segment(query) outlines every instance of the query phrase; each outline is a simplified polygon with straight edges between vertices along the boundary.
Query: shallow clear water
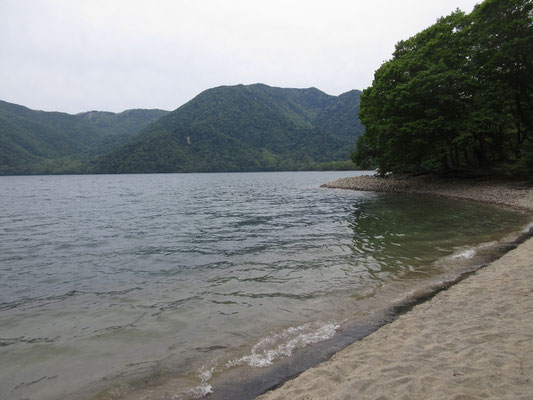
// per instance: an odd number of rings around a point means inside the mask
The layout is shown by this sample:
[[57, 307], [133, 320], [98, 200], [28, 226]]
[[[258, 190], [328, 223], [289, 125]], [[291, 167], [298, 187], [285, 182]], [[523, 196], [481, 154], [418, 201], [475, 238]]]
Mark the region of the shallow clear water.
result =
[[103, 399], [113, 393], [136, 398], [145, 397], [153, 385], [166, 384], [164, 392], [175, 398], [192, 398], [209, 390], [211, 377], [234, 367], [262, 368], [300, 349], [334, 336], [350, 319], [368, 317], [372, 312], [416, 292], [420, 287], [461, 273], [480, 261], [474, 257], [503, 237], [516, 233], [528, 222], [526, 216], [471, 202], [318, 188], [321, 183], [356, 174], [351, 172], [268, 173], [0, 177], [0, 399], [89, 398], [104, 389]]

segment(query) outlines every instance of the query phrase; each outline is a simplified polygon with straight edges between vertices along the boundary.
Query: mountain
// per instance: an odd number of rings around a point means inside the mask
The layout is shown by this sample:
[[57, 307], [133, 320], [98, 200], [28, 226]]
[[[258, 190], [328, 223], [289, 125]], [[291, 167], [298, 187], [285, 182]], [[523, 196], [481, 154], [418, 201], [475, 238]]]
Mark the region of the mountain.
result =
[[256, 84], [252, 85], [222, 86], [204, 91], [183, 106], [173, 111], [133, 109], [118, 113], [91, 111], [73, 115], [64, 113], [38, 111], [0, 100], [0, 174], [101, 173], [292, 170], [332, 166], [331, 162], [348, 160], [357, 138], [364, 130], [357, 117], [361, 92], [354, 90], [338, 96], [331, 96], [315, 88], [303, 89], [285, 89]]
[[[146, 126], [168, 112], [160, 110], [129, 110], [119, 114], [94, 112], [75, 115], [57, 112], [36, 111], [16, 104], [0, 101], [0, 174], [70, 173], [85, 172], [87, 160], [110, 151], [127, 140]], [[102, 118], [94, 118], [101, 114]]]
[[112, 135], [131, 135], [132, 132], [137, 132], [156, 120], [169, 113], [169, 111], [154, 109], [131, 109], [118, 113], [95, 111], [84, 112], [76, 115], [78, 117], [96, 126], [100, 129], [107, 132]]
[[357, 117], [361, 92], [354, 90], [338, 96], [331, 96], [315, 88], [303, 89], [290, 89], [271, 87], [261, 84], [250, 85], [222, 86], [207, 90], [179, 108], [149, 125], [135, 138], [98, 159], [92, 164], [91, 171], [98, 173], [186, 172], [285, 170], [310, 168], [318, 163], [348, 160], [358, 136], [364, 131]]

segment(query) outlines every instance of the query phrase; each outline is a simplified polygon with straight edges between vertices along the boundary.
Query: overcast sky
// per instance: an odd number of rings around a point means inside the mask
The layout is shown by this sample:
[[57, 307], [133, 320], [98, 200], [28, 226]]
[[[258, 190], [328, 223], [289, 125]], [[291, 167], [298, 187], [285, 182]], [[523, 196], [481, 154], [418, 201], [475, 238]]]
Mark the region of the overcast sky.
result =
[[0, 99], [37, 109], [74, 113], [91, 110], [120, 111], [131, 108], [158, 108], [173, 110], [206, 89], [221, 85], [247, 84], [261, 82], [272, 86], [305, 88], [314, 86], [330, 94], [337, 95], [352, 89], [363, 89], [371, 84], [374, 72], [385, 60], [390, 59], [395, 43], [411, 36], [458, 8], [468, 13], [479, 0], [284, 0], [0, 0]]

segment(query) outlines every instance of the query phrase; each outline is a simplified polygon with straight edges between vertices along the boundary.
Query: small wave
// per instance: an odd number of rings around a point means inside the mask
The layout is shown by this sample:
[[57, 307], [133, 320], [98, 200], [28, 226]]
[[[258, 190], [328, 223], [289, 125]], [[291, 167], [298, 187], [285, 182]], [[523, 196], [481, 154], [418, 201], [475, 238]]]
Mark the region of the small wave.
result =
[[56, 341], [61, 337], [59, 336], [52, 338], [42, 338], [36, 337], [36, 338], [21, 336], [23, 337], [13, 338], [0, 338], [0, 347], [4, 347], [9, 346], [14, 344], [25, 343], [29, 344], [40, 343], [52, 343]]
[[40, 378], [33, 381], [27, 382], [23, 382], [14, 387], [11, 391], [12, 392], [16, 391], [21, 388], [27, 387], [41, 382], [46, 380], [49, 381], [57, 379], [58, 376], [56, 375], [48, 377], [49, 376], [44, 376]]
[[76, 290], [72, 290], [65, 293], [59, 295], [55, 295], [39, 297], [24, 297], [14, 301], [10, 302], [6, 302], [0, 303], [0, 310], [7, 310], [12, 309], [23, 306], [31, 306], [38, 302], [37, 306], [39, 306], [54, 302], [58, 302], [74, 296], [85, 294], [85, 292], [80, 291]]
[[528, 224], [524, 227], [524, 228], [522, 232], [523, 233], [533, 233], [533, 222], [532, 222]]
[[141, 287], [132, 287], [127, 289], [119, 290], [103, 291], [101, 292], [97, 291], [93, 293], [99, 296], [107, 295], [110, 296], [115, 296], [127, 294], [133, 291], [139, 290], [143, 290], [142, 289]]
[[330, 322], [320, 326], [316, 326], [316, 324], [309, 323], [296, 327], [292, 327], [285, 329], [279, 333], [275, 333], [265, 337], [252, 347], [251, 353], [226, 363], [227, 368], [243, 365], [247, 365], [260, 368], [270, 366], [276, 360], [282, 357], [287, 357], [291, 356], [294, 350], [332, 338], [341, 325], [334, 322]]
[[171, 397], [172, 400], [192, 400], [199, 399], [213, 392], [211, 384], [204, 384], [193, 388], [185, 392], [181, 393], [173, 394]]
[[[488, 250], [493, 249], [497, 247], [499, 243], [498, 241], [492, 241], [488, 242], [482, 243], [474, 247], [467, 248], [460, 251], [450, 256], [451, 259], [471, 259], [475, 257], [475, 256]], [[510, 241], [513, 238], [509, 238]]]
[[209, 363], [210, 366], [206, 365], [199, 369], [197, 375], [200, 381], [198, 385], [193, 388], [183, 392], [173, 394], [171, 398], [174, 400], [190, 400], [199, 399], [213, 392], [212, 386], [209, 382], [213, 376], [215, 371], [220, 372], [234, 367], [247, 366], [258, 368], [267, 367], [273, 364], [278, 359], [291, 356], [295, 350], [332, 338], [340, 327], [339, 323], [333, 322], [310, 322], [299, 326], [286, 328], [280, 332], [272, 333], [259, 340], [252, 348], [250, 354], [225, 362], [221, 363], [218, 356]]
[[213, 392], [212, 385], [207, 382], [212, 378], [213, 373], [216, 368], [216, 359], [215, 361], [215, 366], [208, 368], [204, 366], [198, 372], [198, 376], [200, 379], [201, 383], [197, 386], [183, 392], [173, 394], [171, 397], [172, 400], [192, 400], [199, 399]]
[[165, 302], [158, 302], [154, 304], [148, 305], [140, 305], [139, 308], [152, 309], [158, 309], [159, 311], [157, 314], [159, 314], [164, 311], [178, 308], [195, 300], [201, 300], [201, 296], [197, 295], [171, 301]]
[[469, 259], [473, 258], [476, 254], [476, 250], [472, 248], [459, 252], [461, 253], [456, 254], [452, 256], [452, 259], [456, 259], [461, 258]]

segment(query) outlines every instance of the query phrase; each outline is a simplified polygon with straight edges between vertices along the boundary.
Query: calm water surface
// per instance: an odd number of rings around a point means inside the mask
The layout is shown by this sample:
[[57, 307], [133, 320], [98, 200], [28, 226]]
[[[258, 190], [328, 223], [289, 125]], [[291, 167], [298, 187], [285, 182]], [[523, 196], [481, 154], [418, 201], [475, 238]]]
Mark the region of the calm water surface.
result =
[[213, 377], [233, 368], [261, 368], [270, 365], [300, 349], [335, 336], [351, 319], [370, 318], [374, 311], [413, 295], [423, 287], [450, 279], [482, 262], [481, 255], [503, 239], [519, 232], [528, 223], [526, 216], [471, 202], [335, 190], [319, 188], [319, 184], [356, 173], [352, 172], [270, 173], [0, 177], [0, 399], [32, 399], [93, 398], [151, 398], [163, 384], [165, 398], [195, 398], [215, 389], [210, 383]]

